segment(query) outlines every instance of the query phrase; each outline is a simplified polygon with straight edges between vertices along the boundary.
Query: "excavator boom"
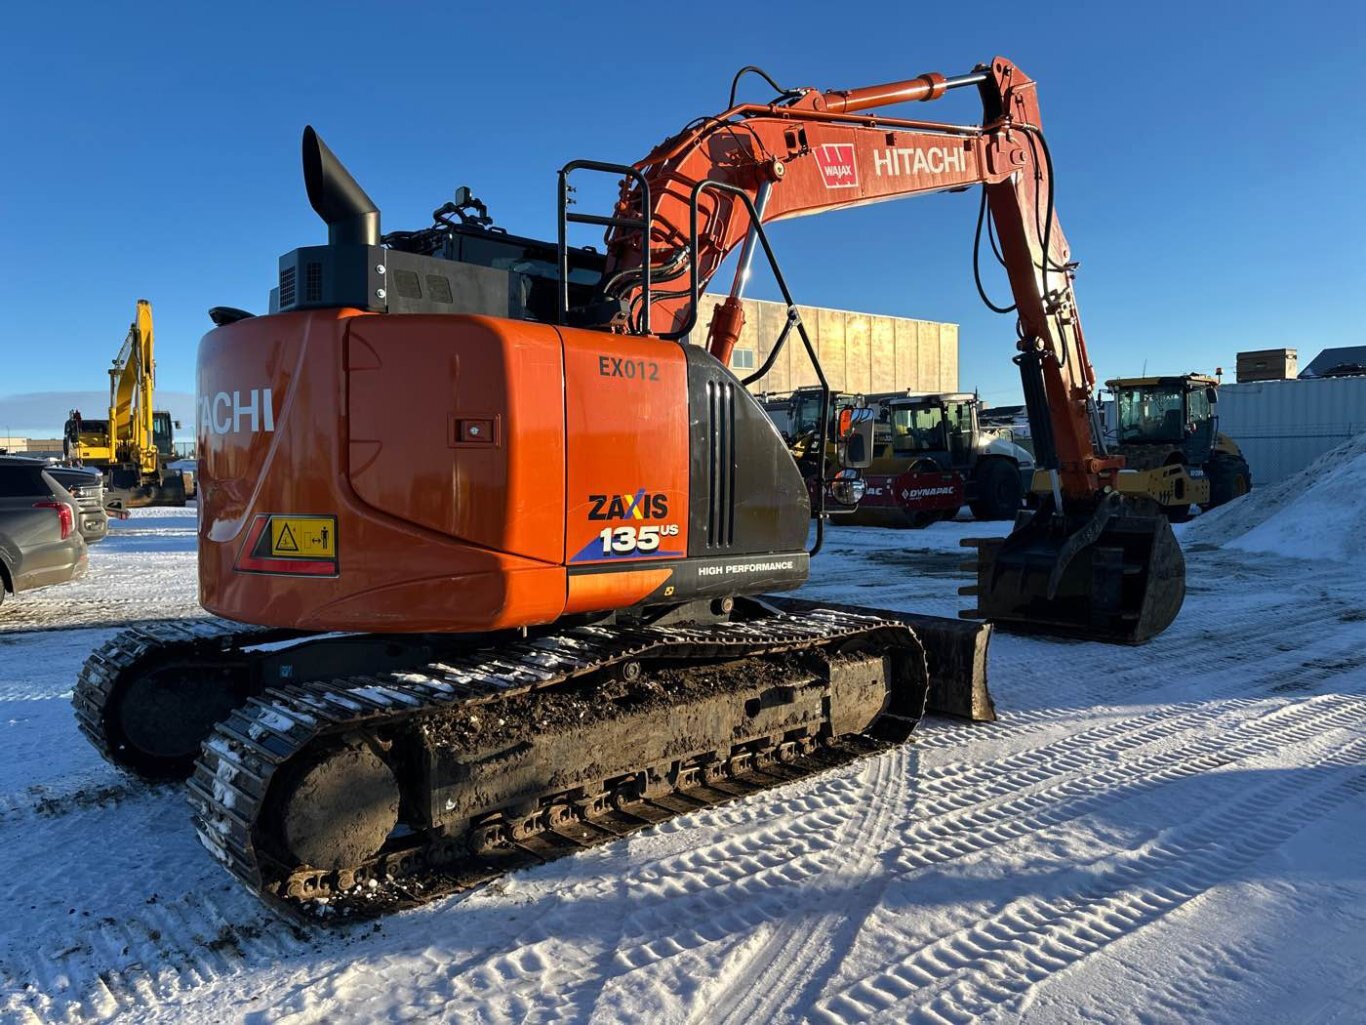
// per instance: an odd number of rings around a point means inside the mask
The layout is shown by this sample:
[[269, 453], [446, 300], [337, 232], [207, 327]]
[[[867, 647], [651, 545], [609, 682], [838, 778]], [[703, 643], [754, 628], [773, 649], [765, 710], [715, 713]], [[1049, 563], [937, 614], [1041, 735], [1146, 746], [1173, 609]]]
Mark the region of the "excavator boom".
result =
[[169, 412], [154, 410], [155, 382], [154, 338], [151, 303], [143, 298], [136, 303], [135, 317], [109, 370], [108, 420], [85, 420], [73, 409], [65, 427], [67, 458], [106, 470], [115, 500], [128, 506], [185, 505], [185, 490], [182, 475], [162, 473], [171, 448], [171, 420]]
[[[608, 278], [630, 311], [642, 307], [641, 266], [648, 263], [655, 283], [688, 274], [689, 287], [662, 291], [648, 305], [650, 323], [667, 322], [666, 336], [683, 336], [693, 328], [698, 295], [733, 249], [754, 247], [753, 209], [764, 223], [911, 196], [982, 186], [1013, 296], [1017, 330], [1015, 346], [1038, 465], [1052, 478], [1052, 495], [1002, 543], [979, 543], [978, 583], [966, 593], [977, 595], [980, 614], [1003, 625], [1126, 642], [1142, 641], [1166, 628], [1184, 598], [1184, 560], [1167, 524], [1154, 508], [1117, 495], [1123, 458], [1106, 451], [1093, 398], [1096, 380], [1085, 343], [1073, 285], [1075, 265], [1057, 216], [1052, 161], [1041, 124], [1036, 84], [1010, 61], [1001, 57], [953, 79], [939, 74], [843, 92], [793, 90], [771, 105], [739, 105], [664, 142], [636, 166], [640, 184], [625, 180], [617, 210], [650, 224], [648, 248], [630, 228], [614, 227], [608, 232]], [[894, 103], [934, 101], [957, 88], [976, 88], [983, 103], [983, 122], [968, 126], [870, 115], [866, 112]], [[743, 252], [729, 295], [708, 327], [708, 349], [725, 364], [744, 324], [740, 301], [749, 261]]]

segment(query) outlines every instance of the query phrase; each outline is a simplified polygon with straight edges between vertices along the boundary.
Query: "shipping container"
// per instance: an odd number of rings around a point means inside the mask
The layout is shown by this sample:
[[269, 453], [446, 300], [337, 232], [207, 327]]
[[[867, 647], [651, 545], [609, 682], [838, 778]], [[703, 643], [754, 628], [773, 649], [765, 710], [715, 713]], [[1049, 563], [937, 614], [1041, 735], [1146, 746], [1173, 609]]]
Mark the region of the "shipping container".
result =
[[1226, 384], [1220, 388], [1217, 409], [1220, 430], [1240, 445], [1251, 469], [1254, 486], [1272, 484], [1299, 471], [1323, 453], [1366, 430], [1366, 376], [1322, 379], [1305, 379], [1251, 383]]
[[1236, 357], [1236, 379], [1238, 383], [1292, 379], [1297, 376], [1297, 349], [1280, 348], [1274, 349], [1239, 352]]

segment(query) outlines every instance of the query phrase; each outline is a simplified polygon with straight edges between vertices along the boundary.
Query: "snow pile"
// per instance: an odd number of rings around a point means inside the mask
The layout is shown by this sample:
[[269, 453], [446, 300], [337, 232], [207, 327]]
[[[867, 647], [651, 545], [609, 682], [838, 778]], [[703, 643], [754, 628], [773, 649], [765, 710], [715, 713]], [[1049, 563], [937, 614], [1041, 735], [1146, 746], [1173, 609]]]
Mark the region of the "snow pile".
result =
[[1335, 560], [1366, 560], [1366, 433], [1362, 433], [1324, 454], [1300, 472], [1266, 488], [1255, 488], [1250, 494], [1203, 515], [1182, 534], [1185, 541], [1300, 558]]

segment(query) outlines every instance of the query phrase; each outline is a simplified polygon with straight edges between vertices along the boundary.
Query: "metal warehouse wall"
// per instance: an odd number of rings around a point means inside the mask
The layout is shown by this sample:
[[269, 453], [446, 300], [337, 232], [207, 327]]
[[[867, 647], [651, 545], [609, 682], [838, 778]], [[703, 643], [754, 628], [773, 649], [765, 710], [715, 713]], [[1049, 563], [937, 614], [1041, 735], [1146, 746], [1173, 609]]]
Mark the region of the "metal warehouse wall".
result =
[[[827, 379], [834, 390], [854, 392], [912, 390], [929, 392], [958, 390], [958, 325], [813, 307], [798, 306], [803, 323], [820, 358]], [[782, 303], [745, 299], [746, 323], [731, 366], [740, 377], [763, 364], [786, 322], [786, 308]], [[750, 390], [779, 393], [818, 383], [798, 333], [793, 331], [772, 371]], [[701, 299], [697, 322], [689, 340], [702, 344], [715, 307], [725, 297], [707, 293]]]
[[1255, 485], [1274, 483], [1304, 468], [1317, 457], [1366, 429], [1366, 377], [1292, 380], [1222, 385], [1219, 390], [1218, 412], [1220, 429], [1240, 445], [1249, 463]]

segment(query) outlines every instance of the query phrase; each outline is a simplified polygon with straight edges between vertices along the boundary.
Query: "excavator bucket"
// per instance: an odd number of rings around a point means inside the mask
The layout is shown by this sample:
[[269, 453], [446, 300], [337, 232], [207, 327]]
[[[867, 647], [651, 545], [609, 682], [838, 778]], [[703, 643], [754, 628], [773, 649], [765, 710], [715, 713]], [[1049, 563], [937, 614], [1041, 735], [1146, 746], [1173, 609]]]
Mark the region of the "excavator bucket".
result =
[[1148, 513], [1131, 500], [1112, 493], [1085, 514], [1058, 513], [1047, 495], [1037, 511], [1021, 514], [1012, 533], [1004, 538], [963, 540], [962, 545], [977, 548], [976, 584], [960, 591], [977, 596], [978, 608], [959, 615], [985, 619], [1007, 630], [1065, 635], [1114, 643], [1140, 643], [1162, 632], [1177, 616], [1185, 595], [1184, 557], [1165, 516]]

